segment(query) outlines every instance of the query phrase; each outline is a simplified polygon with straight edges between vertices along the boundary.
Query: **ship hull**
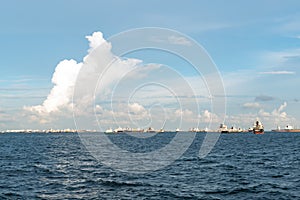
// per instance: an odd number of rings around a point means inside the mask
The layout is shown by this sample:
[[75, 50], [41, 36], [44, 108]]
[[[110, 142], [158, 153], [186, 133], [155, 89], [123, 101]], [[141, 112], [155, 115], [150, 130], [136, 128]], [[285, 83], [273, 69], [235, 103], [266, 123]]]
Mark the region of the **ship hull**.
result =
[[298, 132], [296, 133], [300, 132], [300, 129], [284, 130], [285, 129], [281, 130], [272, 130], [272, 132]]
[[300, 132], [300, 129], [293, 129], [291, 130], [286, 130], [283, 132]]
[[224, 131], [221, 131], [221, 133], [228, 133], [230, 132], [226, 130], [222, 130]]
[[253, 130], [253, 133], [256, 134], [264, 134], [264, 130], [262, 129], [258, 129], [260, 130]]

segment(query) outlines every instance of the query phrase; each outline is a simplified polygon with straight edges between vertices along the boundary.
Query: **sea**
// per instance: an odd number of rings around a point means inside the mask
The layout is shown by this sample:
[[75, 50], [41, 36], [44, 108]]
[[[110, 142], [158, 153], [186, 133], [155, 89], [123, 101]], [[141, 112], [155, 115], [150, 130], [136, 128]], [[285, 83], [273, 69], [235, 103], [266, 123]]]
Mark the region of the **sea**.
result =
[[[250, 133], [228, 134], [222, 134], [212, 151], [203, 159], [197, 156], [206, 133], [197, 133], [194, 141], [185, 153], [171, 164], [161, 169], [144, 173], [127, 173], [110, 168], [93, 157], [81, 141], [80, 136], [76, 133], [34, 133], [30, 134], [14, 133], [0, 134], [0, 199], [240, 199], [300, 199], [300, 133], [275, 133], [267, 132], [262, 135], [255, 135]], [[132, 145], [132, 137], [124, 133], [110, 135], [111, 141], [124, 145], [130, 144], [130, 149], [141, 148], [145, 151], [153, 151], [152, 145], [158, 146], [173, 138], [175, 133], [164, 132], [150, 142], [142, 145]]]

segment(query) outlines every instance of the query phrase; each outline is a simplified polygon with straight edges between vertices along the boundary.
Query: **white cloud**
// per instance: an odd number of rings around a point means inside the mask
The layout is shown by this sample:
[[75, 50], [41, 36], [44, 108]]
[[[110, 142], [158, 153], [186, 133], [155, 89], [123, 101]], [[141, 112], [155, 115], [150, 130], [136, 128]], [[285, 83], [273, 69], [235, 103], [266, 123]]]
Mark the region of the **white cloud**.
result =
[[[222, 123], [223, 121], [224, 120], [219, 117], [221, 116], [218, 116], [218, 115], [207, 110], [203, 110], [205, 111], [202, 111], [200, 118], [201, 122], [210, 123], [214, 123], [215, 126], [216, 124], [217, 123]], [[216, 127], [211, 127], [214, 128]]]
[[[72, 116], [71, 110], [73, 105], [72, 102], [72, 98], [77, 76], [82, 67], [85, 63], [78, 63], [74, 60], [64, 60], [59, 63], [56, 67], [52, 79], [53, 87], [47, 97], [42, 104], [34, 106], [24, 106], [24, 109], [29, 117], [29, 121], [38, 122], [42, 124], [49, 123], [54, 119], [59, 120], [59, 117], [66, 116]], [[97, 46], [102, 44], [109, 52], [111, 48], [111, 45], [105, 41], [101, 32], [95, 32], [91, 36], [87, 36], [89, 43], [89, 48], [88, 52], [91, 53]], [[104, 52], [102, 57], [107, 57], [110, 55], [106, 52]], [[83, 60], [87, 59], [87, 56], [83, 59]], [[90, 87], [87, 84], [86, 87]]]
[[[202, 91], [202, 87], [199, 87], [199, 80], [192, 83], [193, 78], [184, 79], [180, 74], [169, 67], [163, 67], [159, 64], [143, 64], [141, 60], [128, 58], [124, 59], [116, 56], [111, 52], [112, 45], [104, 40], [101, 33], [93, 33], [92, 36], [87, 36], [90, 46], [88, 55], [84, 57], [84, 63], [78, 63], [73, 60], [65, 60], [58, 64], [52, 79], [54, 86], [44, 102], [39, 105], [25, 107], [25, 111], [28, 112], [29, 120], [43, 124], [49, 123], [60, 119], [65, 116], [72, 117], [71, 109], [74, 104], [76, 116], [86, 118], [86, 127], [95, 126], [96, 122], [93, 114], [96, 113], [98, 121], [103, 125], [111, 125], [120, 124], [130, 126], [132, 122], [143, 127], [148, 125], [149, 120], [158, 127], [162, 126], [163, 121], [168, 119], [168, 123], [171, 127], [171, 122], [178, 123], [178, 117], [173, 113], [179, 106], [176, 98], [179, 97], [184, 108], [182, 113], [184, 121], [191, 122], [197, 122], [197, 113], [194, 114], [188, 107], [191, 101], [195, 104], [192, 91], [189, 84], [195, 84]], [[126, 104], [123, 100], [128, 101], [130, 93], [134, 91], [137, 87], [149, 82], [150, 84], [140, 90], [134, 97], [141, 99], [143, 104], [129, 100], [133, 103]], [[114, 110], [107, 105], [101, 103], [111, 101]], [[72, 102], [72, 97], [74, 88], [76, 92], [74, 96]], [[94, 100], [97, 105], [93, 108]], [[159, 101], [161, 106], [157, 106]], [[114, 63], [110, 63], [112, 59]], [[169, 73], [169, 77], [165, 76]]]
[[212, 113], [207, 110], [205, 110], [202, 114], [202, 119], [204, 119], [204, 122], [210, 122], [211, 121], [213, 116], [212, 117]]
[[281, 113], [287, 106], [287, 102], [285, 102], [281, 105], [280, 106], [279, 108], [274, 110], [273, 113], [277, 115], [281, 115]]
[[145, 108], [141, 105], [137, 103], [131, 103], [133, 104], [128, 104], [129, 111], [135, 113], [141, 113], [145, 112]]
[[259, 109], [258, 115], [262, 117], [271, 117], [271, 113], [267, 112], [262, 109], [260, 111]]
[[86, 36], [86, 38], [89, 42], [89, 47], [91, 48], [87, 51], [90, 52], [100, 45], [106, 43], [107, 43], [105, 39], [103, 38], [103, 34], [100, 32], [95, 32], [90, 36]]
[[97, 119], [99, 123], [101, 126], [106, 128], [111, 127], [119, 127], [117, 126], [126, 127], [131, 127], [146, 128], [146, 126], [150, 120], [149, 119], [150, 116], [148, 112], [144, 107], [144, 106], [138, 103], [118, 103], [112, 108], [108, 108], [97, 105], [95, 106], [95, 110], [97, 115]]
[[74, 60], [64, 60], [59, 63], [56, 67], [55, 71], [52, 78], [52, 82], [54, 86], [50, 92], [50, 93], [45, 101], [40, 105], [29, 107], [24, 106], [25, 110], [26, 110], [39, 113], [41, 114], [54, 112], [58, 111], [63, 107], [67, 107], [71, 108], [71, 101], [73, 93], [76, 77], [80, 69], [82, 64], [78, 63]]
[[[207, 96], [208, 92], [203, 81], [199, 80], [199, 77], [184, 77], [175, 73], [174, 70], [166, 68], [160, 65], [152, 64], [144, 65], [142, 61], [137, 59], [125, 59], [115, 56], [111, 51], [111, 44], [104, 40], [102, 33], [98, 32], [87, 37], [90, 47], [88, 55], [83, 59], [84, 63], [78, 63], [73, 60], [65, 60], [59, 63], [56, 68], [52, 78], [53, 87], [45, 100], [40, 105], [24, 107], [31, 121], [36, 121], [42, 124], [49, 123], [54, 119], [58, 120], [68, 115], [72, 118], [71, 114], [73, 89], [75, 84], [78, 92], [76, 98], [81, 105], [91, 105], [90, 102], [94, 101], [94, 96], [98, 101], [95, 110], [99, 118], [100, 122], [109, 127], [115, 124], [114, 117], [116, 118], [118, 123], [130, 126], [131, 120], [146, 126], [146, 122], [140, 122], [141, 120], [148, 121], [150, 116], [157, 121], [156, 126], [161, 128], [163, 118], [163, 114], [157, 115], [160, 111], [165, 113], [166, 125], [172, 128], [177, 127], [178, 118], [183, 115], [183, 123], [186, 128], [194, 126], [198, 121], [205, 123], [222, 121], [217, 115], [205, 109], [198, 114], [194, 95], [198, 95]], [[229, 122], [252, 124], [257, 115], [268, 123], [275, 120], [288, 120], [292, 118], [284, 111], [287, 104], [283, 104], [282, 106], [270, 112], [261, 109], [256, 113], [232, 115], [228, 117]], [[107, 105], [102, 105], [102, 101], [109, 101], [109, 96], [119, 88], [113, 88], [114, 84], [118, 84], [123, 93], [116, 93], [130, 95], [126, 89], [135, 89], [146, 81], [161, 80], [165, 88], [158, 88], [156, 84], [140, 90], [135, 97], [143, 99], [143, 102], [133, 101], [129, 104], [126, 98], [127, 105], [122, 99], [117, 97], [112, 100], [119, 101], [115, 105], [116, 109], [112, 111]], [[227, 90], [238, 95], [241, 91], [248, 94], [250, 90], [250, 84], [256, 92], [256, 87], [251, 84], [258, 77], [248, 76], [254, 71], [242, 71], [237, 73], [228, 74], [224, 77]], [[97, 73], [99, 66], [105, 68], [113, 58], [115, 62], [105, 72], [95, 93], [95, 84], [100, 76]], [[263, 107], [263, 102], [243, 103], [244, 108], [258, 109]], [[89, 107], [85, 108], [79, 107], [83, 114], [94, 114], [94, 107]], [[199, 99], [202, 106], [209, 104], [209, 98]], [[181, 39], [176, 39], [172, 38], [173, 42], [183, 45], [188, 45]], [[162, 108], [149, 109], [153, 104], [159, 102]], [[292, 71], [272, 71], [276, 74], [283, 73], [288, 73]], [[79, 71], [80, 77], [77, 81], [83, 84], [76, 84], [76, 79]], [[127, 82], [117, 82], [125, 78]], [[178, 105], [177, 98], [181, 101], [181, 106]], [[99, 45], [103, 46], [103, 48], [95, 48]], [[257, 93], [250, 92], [255, 96]], [[86, 81], [92, 80], [91, 83]], [[151, 112], [155, 114], [151, 116]]]
[[278, 107], [270, 111], [263, 109], [263, 105], [260, 105], [260, 107], [256, 112], [246, 113], [242, 113], [232, 114], [226, 117], [226, 123], [229, 127], [230, 126], [234, 125], [246, 129], [252, 126], [254, 122], [257, 118], [264, 124], [266, 130], [271, 130], [272, 128], [276, 128], [277, 125], [284, 126], [287, 124], [293, 124], [296, 120], [293, 116], [289, 115], [285, 110], [287, 106], [286, 102], [285, 102]]
[[[57, 112], [64, 112], [68, 110], [71, 111], [72, 105], [72, 98], [75, 84], [78, 92], [86, 93], [83, 91], [90, 91], [88, 96], [80, 96], [80, 101], [85, 102], [81, 105], [87, 105], [94, 100], [94, 91], [95, 86], [93, 81], [85, 81], [89, 79], [97, 80], [99, 76], [97, 73], [97, 67], [106, 67], [106, 65], [100, 65], [113, 59], [116, 61], [108, 69], [101, 82], [101, 87], [99, 87], [97, 92], [100, 93], [105, 89], [109, 89], [109, 85], [118, 80], [127, 73], [139, 65], [143, 61], [136, 59], [122, 59], [112, 54], [111, 50], [111, 46], [103, 37], [102, 32], [95, 32], [90, 36], [86, 36], [89, 42], [90, 49], [88, 50], [89, 54], [83, 59], [84, 63], [78, 63], [74, 60], [62, 60], [56, 67], [52, 78], [52, 82], [54, 85], [49, 94], [42, 104], [34, 106], [24, 106], [25, 111], [28, 111], [39, 116], [47, 117], [47, 115]], [[84, 108], [78, 108], [85, 112], [92, 112], [91, 108], [84, 110]], [[81, 79], [77, 79], [80, 70]], [[101, 48], [95, 48], [101, 45]], [[69, 116], [70, 112], [65, 114]]]
[[176, 115], [174, 116], [185, 118], [189, 118], [193, 117], [194, 113], [190, 110], [188, 109], [180, 110], [182, 109], [177, 109], [174, 114]]
[[288, 123], [294, 121], [295, 119], [287, 114], [284, 110], [287, 106], [287, 102], [282, 103], [279, 107], [275, 109], [271, 112], [264, 111], [263, 109], [260, 109], [258, 113], [259, 117], [260, 117], [273, 127], [276, 125], [283, 123]]

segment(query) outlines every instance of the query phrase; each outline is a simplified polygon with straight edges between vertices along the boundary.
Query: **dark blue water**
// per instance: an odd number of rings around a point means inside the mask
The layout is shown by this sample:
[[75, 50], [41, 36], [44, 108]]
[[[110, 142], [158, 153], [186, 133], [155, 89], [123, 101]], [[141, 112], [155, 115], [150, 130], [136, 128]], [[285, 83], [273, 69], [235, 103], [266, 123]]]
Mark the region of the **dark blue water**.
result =
[[[0, 134], [0, 199], [184, 199], [300, 199], [300, 133], [267, 133], [263, 135], [243, 134], [222, 135], [212, 152], [205, 159], [198, 159], [197, 154], [205, 134], [198, 134], [195, 141], [187, 152], [170, 166], [164, 169], [146, 174], [129, 174], [115, 171], [104, 166], [92, 157], [82, 144], [77, 134], [63, 133], [59, 134]], [[154, 146], [171, 139], [175, 133], [165, 133], [160, 135], [160, 139], [151, 141]], [[125, 144], [133, 141], [123, 135], [113, 135], [111, 140]], [[151, 149], [151, 145], [145, 143], [144, 148]]]

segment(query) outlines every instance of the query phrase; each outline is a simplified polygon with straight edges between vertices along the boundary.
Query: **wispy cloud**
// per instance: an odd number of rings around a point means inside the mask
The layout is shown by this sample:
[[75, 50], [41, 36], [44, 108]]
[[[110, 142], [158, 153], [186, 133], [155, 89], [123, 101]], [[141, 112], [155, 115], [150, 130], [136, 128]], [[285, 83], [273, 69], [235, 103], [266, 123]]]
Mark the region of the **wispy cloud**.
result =
[[24, 83], [42, 81], [48, 82], [49, 80], [49, 78], [45, 77], [38, 76], [26, 75], [20, 75], [22, 76], [17, 76], [5, 77], [5, 79], [0, 79], [0, 83]]
[[292, 75], [297, 73], [293, 71], [266, 71], [264, 72], [259, 72], [259, 74], [276, 75]]
[[43, 87], [39, 88], [35, 87], [26, 87], [20, 86], [22, 87], [16, 86], [13, 86], [9, 87], [0, 87], [0, 91], [15, 91], [13, 92], [20, 91], [35, 91], [44, 90], [48, 90], [51, 88], [47, 87]]
[[275, 98], [270, 96], [264, 95], [259, 95], [261, 96], [257, 96], [255, 99], [255, 101], [271, 101], [275, 99]]
[[168, 39], [169, 43], [173, 44], [178, 45], [190, 46], [191, 44], [191, 43], [187, 38], [179, 36], [172, 36], [168, 37]]
[[48, 81], [48, 79], [37, 79], [31, 78], [33, 79], [26, 78], [28, 79], [14, 79], [10, 80], [6, 79], [1, 79], [0, 82], [15, 83], [25, 83], [29, 82], [44, 81]]
[[257, 102], [247, 102], [249, 103], [244, 103], [243, 106], [243, 108], [259, 108], [262, 106]]
[[19, 95], [13, 94], [8, 94], [2, 95], [4, 94], [0, 94], [0, 98], [3, 99], [42, 99], [46, 97], [46, 95], [40, 95], [24, 94]]
[[300, 57], [300, 49], [298, 48], [296, 49], [288, 49], [280, 51], [278, 51], [266, 52], [262, 54], [262, 58], [264, 61], [264, 63], [261, 63], [267, 66], [272, 66], [272, 68], [277, 67], [277, 70], [279, 66], [280, 68], [285, 67], [294, 67], [299, 65]]
[[188, 38], [180, 36], [172, 35], [173, 36], [163, 37], [152, 37], [151, 40], [153, 42], [169, 44], [178, 45], [187, 46], [191, 46], [192, 44], [192, 43]]

